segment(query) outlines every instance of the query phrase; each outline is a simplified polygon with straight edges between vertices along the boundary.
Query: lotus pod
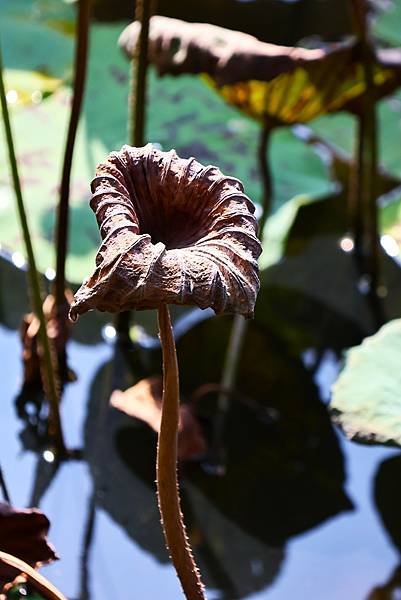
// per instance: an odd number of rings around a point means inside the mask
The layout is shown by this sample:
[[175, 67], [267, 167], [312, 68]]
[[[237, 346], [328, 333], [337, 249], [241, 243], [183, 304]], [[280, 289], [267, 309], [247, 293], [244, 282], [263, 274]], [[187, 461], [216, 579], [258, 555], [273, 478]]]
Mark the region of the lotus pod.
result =
[[196, 305], [202, 308], [212, 307], [216, 313], [234, 312], [252, 317], [259, 284], [257, 260], [261, 252], [253, 204], [244, 193], [242, 184], [238, 179], [224, 176], [217, 167], [202, 165], [193, 158], [180, 159], [174, 150], [164, 153], [149, 144], [142, 148], [125, 146], [118, 152], [113, 152], [98, 167], [92, 186], [91, 207], [95, 213], [103, 240], [96, 257], [96, 270], [83, 284], [76, 294], [70, 313], [72, 319], [91, 309], [114, 312], [132, 309], [140, 310], [156, 308], [163, 304]]
[[[266, 122], [272, 126], [288, 125], [307, 122], [321, 115], [340, 110], [346, 110], [359, 114], [365, 89], [362, 61], [359, 44], [356, 39], [315, 49], [279, 46], [263, 42], [248, 34], [202, 23], [190, 23], [155, 15], [151, 20], [149, 38], [149, 59], [160, 75], [168, 74], [175, 75], [186, 73], [207, 75], [207, 80], [226, 101], [257, 120]], [[374, 78], [378, 99], [391, 93], [401, 84], [401, 49], [395, 48], [377, 50]], [[128, 26], [120, 36], [119, 45], [128, 56], [132, 56], [137, 43], [139, 24], [135, 22]]]

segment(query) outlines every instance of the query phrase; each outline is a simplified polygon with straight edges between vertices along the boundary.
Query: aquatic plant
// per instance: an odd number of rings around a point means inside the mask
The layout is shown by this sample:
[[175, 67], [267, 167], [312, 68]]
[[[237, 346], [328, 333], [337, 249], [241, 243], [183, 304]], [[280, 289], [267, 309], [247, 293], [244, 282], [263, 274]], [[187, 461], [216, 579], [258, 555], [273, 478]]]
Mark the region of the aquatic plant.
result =
[[76, 293], [70, 312], [72, 320], [91, 309], [113, 312], [130, 309], [157, 309], [163, 357], [163, 403], [157, 455], [157, 484], [160, 513], [167, 544], [187, 599], [204, 598], [201, 582], [186, 535], [181, 513], [177, 484], [177, 433], [179, 421], [179, 392], [178, 369], [174, 338], [167, 304], [194, 304], [202, 308], [212, 307], [217, 314], [232, 312], [252, 317], [259, 285], [257, 260], [262, 249], [256, 236], [257, 224], [252, 203], [244, 194], [242, 185], [237, 179], [224, 176], [217, 167], [205, 167], [193, 159], [180, 159], [173, 150], [165, 154], [149, 144], [143, 148], [123, 147], [121, 151], [112, 153], [98, 168], [93, 182], [91, 206], [96, 215], [103, 241], [96, 256], [96, 269]]
[[54, 443], [59, 455], [64, 455], [66, 451], [59, 410], [60, 391], [58, 381], [57, 364], [51, 342], [48, 336], [46, 319], [43, 308], [39, 276], [36, 266], [36, 262], [24, 204], [16, 157], [3, 77], [3, 69], [2, 56], [0, 47], [0, 99], [12, 177], [17, 206], [29, 267], [28, 273], [32, 305], [39, 323], [39, 334], [41, 350], [40, 355], [44, 390], [49, 403], [49, 436]]

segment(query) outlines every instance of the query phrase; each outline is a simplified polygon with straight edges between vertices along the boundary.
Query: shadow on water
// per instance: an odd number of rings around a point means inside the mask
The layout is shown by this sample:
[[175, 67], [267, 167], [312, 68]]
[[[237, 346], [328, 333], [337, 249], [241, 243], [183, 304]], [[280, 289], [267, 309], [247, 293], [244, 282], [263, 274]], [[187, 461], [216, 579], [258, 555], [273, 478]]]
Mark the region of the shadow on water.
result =
[[[208, 587], [220, 590], [224, 599], [242, 598], [273, 583], [280, 569], [288, 539], [309, 529], [343, 511], [352, 510], [352, 504], [343, 489], [345, 479], [343, 457], [325, 408], [319, 400], [312, 378], [300, 361], [290, 357], [274, 335], [264, 335], [256, 325], [250, 325], [238, 380], [239, 399], [233, 400], [226, 423], [223, 439], [227, 455], [226, 475], [212, 474], [208, 462], [187, 463], [181, 467], [184, 511], [190, 538]], [[113, 367], [110, 362], [102, 367], [93, 380], [86, 426], [86, 452], [97, 491], [97, 501], [126, 531], [135, 542], [161, 562], [167, 562], [159, 521], [154, 485], [156, 436], [149, 428], [112, 409], [104, 408], [107, 416], [96, 426], [96, 409], [109, 393]], [[188, 398], [199, 385], [219, 380], [220, 366], [230, 327], [230, 318], [220, 317], [207, 320], [186, 333], [178, 340], [178, 348], [183, 398]], [[199, 401], [198, 414], [206, 434], [210, 434], [215, 408], [215, 398], [209, 397]], [[132, 384], [134, 378], [122, 373], [119, 388]], [[155, 351], [154, 370], [160, 370], [159, 353]]]

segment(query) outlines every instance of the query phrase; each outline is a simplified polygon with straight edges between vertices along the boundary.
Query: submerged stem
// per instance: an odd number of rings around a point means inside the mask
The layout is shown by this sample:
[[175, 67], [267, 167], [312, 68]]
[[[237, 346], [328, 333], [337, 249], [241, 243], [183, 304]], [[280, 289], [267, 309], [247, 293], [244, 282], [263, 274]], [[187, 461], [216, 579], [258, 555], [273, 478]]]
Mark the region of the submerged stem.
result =
[[13, 578], [23, 573], [26, 577], [28, 582], [41, 594], [48, 600], [67, 600], [66, 598], [56, 587], [29, 565], [20, 559], [14, 556], [1, 551], [0, 552], [0, 565], [2, 565], [13, 571]]
[[60, 189], [60, 195], [58, 207], [56, 233], [56, 250], [57, 254], [56, 263], [55, 294], [56, 308], [62, 306], [65, 301], [65, 267], [68, 248], [69, 209], [70, 181], [73, 155], [76, 136], [83, 99], [87, 68], [88, 40], [91, 0], [78, 0], [78, 16], [77, 39], [75, 53], [74, 70], [75, 74], [74, 79], [72, 104], [64, 156]]
[[41, 360], [44, 379], [44, 387], [49, 403], [49, 434], [53, 439], [60, 454], [66, 453], [59, 410], [59, 388], [57, 380], [57, 368], [52, 356], [51, 344], [47, 334], [47, 324], [43, 309], [42, 299], [39, 276], [37, 269], [22, 193], [16, 158], [3, 78], [3, 70], [2, 57], [0, 48], [0, 98], [2, 109], [6, 140], [19, 218], [21, 225], [28, 262], [28, 272], [33, 309], [40, 323], [39, 335], [43, 353]]
[[179, 386], [178, 367], [176, 351], [169, 311], [167, 305], [160, 305], [158, 313], [159, 326], [163, 357], [163, 393], [162, 416], [157, 449], [157, 486], [159, 507], [166, 543], [187, 600], [205, 600], [202, 581], [194, 560], [187, 536], [180, 506], [177, 473], [177, 437], [179, 421]]

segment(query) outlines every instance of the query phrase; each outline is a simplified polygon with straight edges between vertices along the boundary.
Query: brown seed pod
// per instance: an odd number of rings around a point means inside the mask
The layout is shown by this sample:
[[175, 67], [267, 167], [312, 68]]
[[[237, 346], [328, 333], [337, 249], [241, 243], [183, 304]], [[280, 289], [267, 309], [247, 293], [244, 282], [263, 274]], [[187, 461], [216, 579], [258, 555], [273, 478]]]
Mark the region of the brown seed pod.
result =
[[96, 271], [84, 283], [76, 294], [70, 313], [72, 319], [91, 309], [114, 312], [130, 309], [152, 309], [168, 303], [181, 305], [194, 304], [202, 308], [212, 307], [216, 313], [233, 312], [252, 317], [259, 284], [257, 260], [261, 252], [261, 246], [256, 236], [257, 228], [253, 204], [244, 193], [242, 183], [234, 178], [224, 176], [217, 167], [202, 165], [193, 158], [180, 159], [174, 150], [164, 153], [149, 144], [142, 148], [124, 146], [120, 152], [112, 152], [98, 168], [92, 186], [91, 206], [96, 215], [103, 241], [96, 257]]

